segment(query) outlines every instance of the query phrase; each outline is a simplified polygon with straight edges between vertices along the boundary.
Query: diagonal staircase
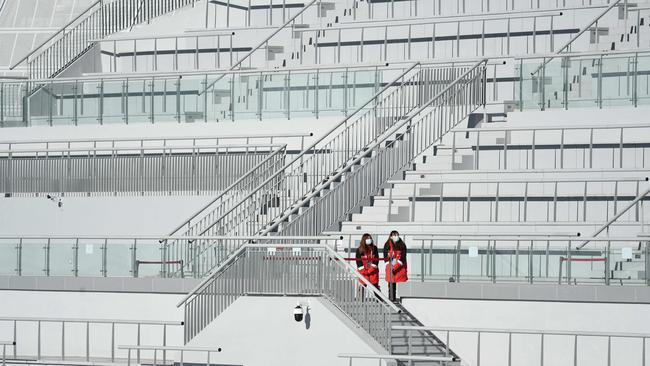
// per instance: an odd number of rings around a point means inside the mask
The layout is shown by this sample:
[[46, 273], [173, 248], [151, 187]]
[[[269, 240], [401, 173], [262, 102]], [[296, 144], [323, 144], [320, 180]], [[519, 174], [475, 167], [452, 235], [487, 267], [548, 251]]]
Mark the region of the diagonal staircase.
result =
[[[408, 354], [447, 357], [451, 360], [446, 365], [459, 365], [459, 358], [430, 332], [420, 332], [410, 337], [408, 347], [403, 333], [391, 329], [396, 325], [422, 325], [417, 319], [400, 305], [391, 303], [382, 293], [370, 286], [363, 289], [358, 285], [359, 281], [367, 282], [331, 248], [324, 244], [293, 244], [281, 245], [247, 244], [242, 247], [181, 301], [178, 306], [184, 306], [185, 344], [189, 342], [241, 296], [254, 295], [279, 296], [319, 296], [327, 300], [349, 318], [351, 326], [363, 329], [385, 352], [400, 355]], [[418, 365], [434, 365], [430, 363], [416, 363]]]
[[[37, 47], [22, 59], [9, 68], [13, 69], [26, 61], [30, 79], [45, 79], [57, 76], [92, 48], [95, 44], [93, 40], [101, 39], [114, 33], [131, 28], [135, 25], [147, 22], [155, 18], [188, 6], [194, 6], [199, 0], [97, 0], [82, 13]], [[31, 90], [38, 89], [37, 85]]]
[[[302, 215], [330, 192], [341, 193], [342, 181], [347, 180], [349, 185], [354, 172], [380, 169], [377, 164], [387, 164], [377, 159], [397, 154], [403, 160], [391, 162], [375, 175], [372, 185], [380, 184], [398, 172], [407, 161], [413, 159], [409, 135], [418, 132], [431, 134], [446, 131], [462, 119], [457, 110], [445, 108], [445, 103], [460, 101], [456, 95], [471, 75], [471, 87], [462, 89], [466, 92], [472, 91], [472, 100], [483, 94], [480, 85], [484, 68], [483, 62], [471, 68], [464, 66], [436, 66], [424, 67], [418, 64], [413, 65], [386, 86], [357, 110], [274, 174], [202, 230], [198, 236], [215, 236], [232, 235], [247, 236], [284, 233], [290, 224], [296, 231], [311, 235], [325, 230], [354, 207], [352, 201], [337, 205], [334, 211], [330, 205], [324, 208], [330, 216], [308, 222], [310, 218]], [[168, 253], [176, 255], [167, 259], [189, 264], [197, 260], [218, 265], [221, 259], [215, 259], [211, 250], [203, 250], [198, 257], [181, 248], [169, 248]], [[413, 124], [415, 117], [425, 109], [445, 114], [443, 119], [432, 119], [430, 115], [421, 115], [434, 125]], [[204, 267], [194, 275], [202, 277], [214, 267]], [[368, 187], [363, 192], [364, 197], [373, 193], [376, 188]], [[463, 105], [467, 113], [474, 108]], [[423, 131], [415, 131], [416, 126], [424, 127]], [[461, 118], [451, 123], [451, 116]], [[442, 105], [432, 108], [433, 101]], [[452, 88], [447, 86], [454, 82], [459, 82]], [[371, 160], [375, 164], [370, 169], [368, 164]], [[297, 217], [301, 217], [299, 227]]]

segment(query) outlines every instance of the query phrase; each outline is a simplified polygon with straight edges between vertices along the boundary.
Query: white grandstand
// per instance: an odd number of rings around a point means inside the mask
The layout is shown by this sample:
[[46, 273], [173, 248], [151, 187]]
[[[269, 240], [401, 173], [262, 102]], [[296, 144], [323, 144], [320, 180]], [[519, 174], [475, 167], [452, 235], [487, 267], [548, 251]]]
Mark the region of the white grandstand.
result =
[[[625, 366], [650, 364], [650, 206], [650, 74], [650, 0], [0, 0], [0, 360], [3, 365], [209, 365], [282, 366], [292, 365]], [[394, 229], [407, 245], [408, 281], [397, 285], [397, 299], [393, 299], [384, 273], [382, 248]], [[379, 245], [380, 286], [376, 289], [355, 265], [355, 253], [365, 232]]]

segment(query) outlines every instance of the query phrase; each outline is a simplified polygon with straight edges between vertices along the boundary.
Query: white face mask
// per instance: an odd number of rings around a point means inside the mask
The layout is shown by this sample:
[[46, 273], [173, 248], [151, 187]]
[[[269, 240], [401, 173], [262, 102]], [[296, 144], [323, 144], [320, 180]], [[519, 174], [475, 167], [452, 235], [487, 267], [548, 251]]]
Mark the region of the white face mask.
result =
[[393, 243], [397, 243], [400, 239], [401, 238], [397, 235], [393, 235], [391, 239], [392, 239]]
[[369, 245], [373, 243], [373, 240], [371, 239], [366, 239], [365, 242], [366, 245]]

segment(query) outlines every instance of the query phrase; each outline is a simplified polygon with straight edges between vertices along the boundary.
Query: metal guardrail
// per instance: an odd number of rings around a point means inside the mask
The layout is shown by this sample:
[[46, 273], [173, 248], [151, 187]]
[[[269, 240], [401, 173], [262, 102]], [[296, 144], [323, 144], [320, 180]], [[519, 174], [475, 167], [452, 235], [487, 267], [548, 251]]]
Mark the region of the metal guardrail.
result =
[[[613, 169], [634, 168], [645, 168], [625, 158], [625, 151], [644, 148], [638, 144], [644, 142], [643, 137], [650, 129], [650, 125], [638, 124], [594, 125], [559, 127], [541, 127], [458, 129], [451, 131], [451, 170], [457, 169], [456, 162], [465, 150], [472, 154], [472, 166], [474, 170], [483, 169], [482, 160], [488, 161], [488, 168], [501, 170], [516, 169], [540, 169], [609, 168]], [[581, 165], [567, 159], [570, 151], [580, 152], [584, 157]], [[497, 152], [498, 158], [481, 157], [482, 153]], [[523, 159], [517, 156], [521, 150], [526, 150], [530, 153]], [[605, 158], [597, 152], [612, 150]], [[513, 159], [518, 164], [511, 164]], [[552, 154], [549, 159], [549, 149]]]
[[[544, 330], [523, 330], [508, 329], [454, 328], [419, 326], [394, 326], [392, 330], [404, 331], [410, 340], [413, 332], [428, 331], [445, 334], [446, 343], [448, 347], [452, 339], [450, 335], [471, 335], [476, 337], [467, 337], [458, 342], [468, 349], [468, 353], [474, 355], [474, 361], [465, 356], [466, 361], [472, 364], [480, 365], [485, 358], [482, 353], [482, 349], [487, 342], [492, 352], [501, 349], [500, 344], [505, 346], [504, 358], [492, 353], [491, 357], [505, 360], [504, 365], [510, 366], [519, 362], [536, 362], [540, 365], [549, 364], [548, 345], [562, 337], [562, 342], [570, 342], [572, 351], [553, 354], [556, 362], [561, 362], [558, 358], [564, 359], [565, 364], [578, 365], [578, 360], [589, 359], [602, 350], [606, 351], [595, 359], [591, 358], [590, 362], [600, 361], [604, 364], [611, 365], [614, 359], [620, 360], [622, 355], [618, 352], [630, 353], [631, 349], [629, 343], [624, 343], [617, 348], [612, 344], [615, 339], [637, 340], [641, 344], [638, 358], [640, 366], [646, 364], [646, 339], [650, 338], [650, 334], [623, 333], [587, 332]], [[520, 351], [516, 360], [513, 350], [518, 350], [517, 346], [513, 344], [516, 336], [520, 336], [518, 344], [522, 342], [527, 345], [534, 346], [537, 352], [526, 352], [527, 357], [522, 360]], [[603, 348], [600, 342], [597, 348], [588, 345], [581, 355], [580, 350], [580, 341], [586, 338], [598, 338], [607, 342]], [[409, 340], [409, 355], [411, 349]], [[469, 346], [475, 342], [475, 347]], [[616, 353], [620, 355], [615, 358]]]
[[[602, 108], [606, 106], [635, 106], [648, 104], [650, 94], [642, 85], [648, 72], [648, 64], [650, 57], [646, 49], [633, 49], [624, 51], [577, 54], [560, 54], [548, 56], [540, 56], [535, 59], [526, 57], [518, 58], [515, 73], [519, 78], [514, 84], [515, 99], [520, 110], [529, 109], [562, 109], [591, 107]], [[534, 74], [530, 72], [542, 62], [542, 68]], [[612, 87], [620, 83], [621, 87]], [[626, 39], [621, 42], [631, 42]]]
[[[211, 355], [215, 353], [219, 353], [223, 350], [220, 348], [198, 347], [181, 347], [159, 346], [124, 345], [117, 347], [123, 350], [127, 350], [127, 358], [126, 365], [130, 366], [132, 362], [132, 356], [131, 358], [132, 351], [136, 351], [139, 355], [143, 351], [149, 351], [153, 352], [152, 361], [152, 366], [162, 366], [167, 365], [167, 361], [170, 359], [167, 354], [169, 352], [174, 352], [179, 354], [178, 365], [183, 366], [184, 364], [184, 355], [188, 353], [206, 353], [206, 365], [211, 365]], [[162, 359], [158, 358], [159, 353], [162, 354]], [[140, 364], [139, 359], [136, 364]], [[163, 361], [159, 365], [158, 361]], [[195, 364], [197, 363], [190, 362], [190, 364]]]
[[[10, 357], [14, 360], [25, 358], [39, 360], [74, 360], [85, 361], [98, 360], [114, 362], [121, 359], [115, 355], [118, 349], [116, 345], [116, 332], [124, 338], [125, 332], [135, 337], [138, 346], [140, 346], [141, 336], [146, 331], [152, 331], [160, 332], [158, 337], [163, 347], [168, 345], [168, 329], [185, 325], [180, 321], [160, 321], [109, 319], [57, 318], [21, 317], [0, 317], [0, 326], [7, 324], [12, 328], [8, 333], [13, 334], [13, 345], [18, 344], [22, 347], [14, 347]], [[85, 333], [84, 341], [74, 342], [70, 347], [70, 341], [66, 342], [66, 331], [74, 333], [81, 331]], [[48, 350], [44, 349], [43, 343], [60, 344], [57, 355]], [[97, 351], [96, 344], [110, 345], [108, 352]], [[97, 333], [90, 332], [100, 330], [105, 331], [106, 339], [97, 340]], [[53, 331], [53, 324], [60, 324], [60, 328]], [[30, 346], [34, 341], [32, 336], [35, 331], [36, 341], [34, 346]], [[140, 352], [137, 356], [138, 363], [140, 363]], [[31, 352], [35, 350], [35, 354], [22, 352]], [[22, 339], [28, 334], [27, 340]], [[24, 326], [28, 329], [19, 329]], [[47, 342], [42, 341], [47, 338]]]
[[[390, 349], [391, 337], [390, 332], [391, 314], [401, 312], [384, 294], [373, 286], [329, 246], [312, 244], [292, 244], [276, 245], [270, 244], [244, 244], [217, 269], [183, 299], [178, 303], [178, 307], [185, 305], [185, 342], [189, 341], [215, 319], [224, 309], [241, 296], [255, 294], [265, 294], [315, 296], [323, 296], [334, 304], [386, 349]], [[363, 292], [358, 284], [363, 283]], [[274, 272], [274, 276], [267, 275]]]
[[[637, 197], [642, 189], [642, 182], [648, 182], [648, 177], [582, 179], [570, 178], [544, 178], [508, 180], [504, 179], [469, 179], [439, 181], [422, 179], [415, 181], [393, 180], [387, 182], [392, 186], [384, 190], [384, 196], [376, 199], [387, 203], [386, 222], [405, 221], [409, 222], [422, 221], [449, 222], [482, 221], [496, 222], [501, 221], [527, 222], [532, 217], [538, 221], [551, 222], [595, 222], [602, 219], [609, 220], [611, 215], [618, 219], [632, 207], [619, 212], [619, 206], [630, 200], [634, 204], [644, 199]], [[641, 206], [628, 220], [643, 224], [644, 210]], [[472, 212], [472, 204], [479, 205], [482, 210]], [[482, 205], [489, 201], [489, 211]], [[399, 208], [406, 208], [408, 212], [400, 212]], [[604, 228], [592, 236], [597, 236]], [[393, 215], [397, 207], [398, 213]], [[606, 207], [601, 206], [606, 201]], [[511, 209], [517, 210], [514, 214]]]
[[435, 362], [441, 365], [447, 365], [447, 363], [455, 361], [453, 357], [431, 356], [423, 356], [401, 355], [364, 354], [352, 353], [343, 353], [338, 355], [339, 358], [348, 359], [349, 365], [353, 365], [353, 360], [377, 360], [381, 366], [381, 361], [399, 361], [411, 363], [414, 362]]
[[[531, 39], [532, 49], [525, 52], [536, 53], [540, 51], [553, 52], [556, 39], [562, 40], [566, 35], [578, 32], [575, 28], [556, 28], [556, 18], [564, 14], [559, 11], [547, 11], [537, 14], [515, 14], [474, 16], [460, 16], [452, 18], [436, 18], [410, 19], [406, 22], [396, 21], [353, 22], [336, 24], [325, 28], [311, 27], [294, 31], [306, 39], [313, 40], [313, 46], [298, 51], [298, 57], [293, 60], [291, 64], [314, 63], [357, 63], [367, 61], [365, 55], [379, 55], [379, 61], [417, 60], [424, 59], [499, 56], [511, 54], [511, 45], [516, 40], [522, 38]], [[504, 49], [492, 48], [488, 42], [495, 39], [502, 39]], [[507, 32], [495, 32], [488, 29], [505, 28]], [[512, 45], [516, 53], [522, 53], [521, 49]], [[542, 51], [537, 44], [549, 47]], [[477, 33], [474, 29], [481, 29]]]
[[[65, 148], [54, 147], [48, 144], [48, 149], [16, 149], [14, 144], [11, 150], [0, 151], [0, 171], [3, 176], [0, 180], [0, 192], [12, 195], [20, 195], [40, 193], [73, 195], [78, 194], [169, 194], [173, 192], [212, 192], [224, 190], [251, 168], [267, 164], [277, 158], [283, 163], [286, 145], [230, 145], [207, 147], [184, 146], [168, 147], [97, 148], [93, 147]], [[188, 169], [187, 164], [193, 164], [194, 169]]]

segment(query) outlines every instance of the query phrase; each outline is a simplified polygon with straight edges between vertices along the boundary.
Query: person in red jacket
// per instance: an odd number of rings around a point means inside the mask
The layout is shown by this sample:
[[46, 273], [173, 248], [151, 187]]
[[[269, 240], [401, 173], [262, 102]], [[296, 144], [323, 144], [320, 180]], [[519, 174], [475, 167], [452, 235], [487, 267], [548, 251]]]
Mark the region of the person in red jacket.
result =
[[379, 274], [378, 263], [379, 265], [378, 249], [373, 240], [372, 235], [365, 233], [361, 238], [355, 255], [358, 272], [368, 280], [372, 284], [379, 289]]
[[408, 279], [407, 270], [407, 249], [405, 243], [400, 237], [398, 231], [392, 231], [384, 246], [383, 253], [384, 259], [386, 262], [386, 275], [385, 280], [387, 281], [389, 288], [389, 299], [392, 301], [396, 301], [396, 284], [400, 282], [406, 282]]

